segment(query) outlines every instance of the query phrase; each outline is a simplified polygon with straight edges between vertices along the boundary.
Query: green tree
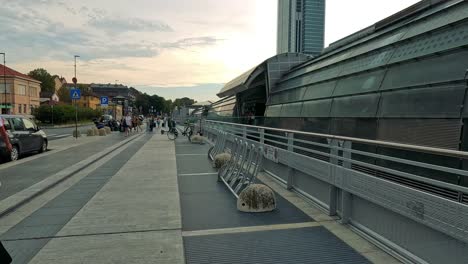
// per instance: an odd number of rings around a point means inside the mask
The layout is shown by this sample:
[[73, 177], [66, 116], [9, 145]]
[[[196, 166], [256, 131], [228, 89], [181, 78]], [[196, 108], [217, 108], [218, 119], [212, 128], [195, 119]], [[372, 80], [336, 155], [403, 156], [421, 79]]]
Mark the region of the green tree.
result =
[[60, 100], [60, 102], [67, 103], [71, 103], [70, 92], [70, 90], [64, 85], [59, 89], [57, 94]]
[[55, 82], [53, 77], [46, 70], [42, 68], [39, 68], [29, 72], [28, 75], [29, 76], [39, 81], [41, 81], [41, 92], [54, 93], [55, 91]]
[[195, 103], [196, 101], [187, 97], [182, 97], [184, 98], [178, 98], [173, 102], [173, 106], [181, 107], [182, 106], [189, 106]]

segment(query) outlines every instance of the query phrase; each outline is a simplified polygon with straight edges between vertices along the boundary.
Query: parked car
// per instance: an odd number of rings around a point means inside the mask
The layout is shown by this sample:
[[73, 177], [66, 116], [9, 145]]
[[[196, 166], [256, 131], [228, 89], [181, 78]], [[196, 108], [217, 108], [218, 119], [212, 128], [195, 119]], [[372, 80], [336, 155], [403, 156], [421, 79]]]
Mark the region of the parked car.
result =
[[5, 142], [0, 137], [0, 155], [8, 160], [16, 160], [23, 154], [34, 152], [46, 152], [48, 145], [48, 141], [46, 133], [30, 119], [26, 117], [18, 115], [0, 115], [6, 122], [5, 122], [4, 126], [10, 138], [9, 138], [13, 148], [11, 152], [8, 152]]

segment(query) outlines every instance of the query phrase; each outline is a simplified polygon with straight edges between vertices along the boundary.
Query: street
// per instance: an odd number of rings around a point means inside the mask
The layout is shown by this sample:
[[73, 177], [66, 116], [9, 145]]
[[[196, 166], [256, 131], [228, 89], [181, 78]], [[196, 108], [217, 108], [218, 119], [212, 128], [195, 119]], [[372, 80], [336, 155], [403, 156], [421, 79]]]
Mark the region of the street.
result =
[[[44, 132], [47, 134], [49, 141], [57, 140], [58, 139], [72, 136], [75, 129], [75, 127], [69, 127], [65, 128], [43, 128]], [[79, 126], [78, 128], [82, 133], [88, 129], [92, 127], [94, 127], [94, 125], [87, 125], [83, 126]]]

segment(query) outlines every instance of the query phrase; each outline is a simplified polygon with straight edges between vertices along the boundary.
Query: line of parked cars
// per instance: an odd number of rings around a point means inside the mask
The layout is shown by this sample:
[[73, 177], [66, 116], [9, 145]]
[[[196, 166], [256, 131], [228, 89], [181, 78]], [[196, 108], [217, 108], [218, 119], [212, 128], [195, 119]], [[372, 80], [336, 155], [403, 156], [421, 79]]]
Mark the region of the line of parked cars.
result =
[[8, 134], [9, 140], [12, 146], [12, 150], [8, 151], [5, 141], [1, 136], [0, 139], [0, 157], [9, 161], [16, 160], [23, 154], [34, 152], [46, 152], [48, 145], [48, 141], [46, 133], [30, 118], [19, 115], [0, 115], [4, 122], [3, 126]]

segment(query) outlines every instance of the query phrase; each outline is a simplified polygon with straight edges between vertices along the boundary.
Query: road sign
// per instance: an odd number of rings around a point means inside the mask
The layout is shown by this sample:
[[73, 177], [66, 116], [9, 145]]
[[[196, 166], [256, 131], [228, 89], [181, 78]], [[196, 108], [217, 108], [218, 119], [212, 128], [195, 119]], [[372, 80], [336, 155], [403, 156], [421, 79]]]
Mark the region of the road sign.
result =
[[79, 100], [81, 97], [81, 91], [78, 89], [71, 89], [70, 92], [70, 96], [72, 100]]
[[101, 107], [107, 107], [109, 102], [108, 97], [106, 96], [102, 96], [101, 95], [100, 100]]

